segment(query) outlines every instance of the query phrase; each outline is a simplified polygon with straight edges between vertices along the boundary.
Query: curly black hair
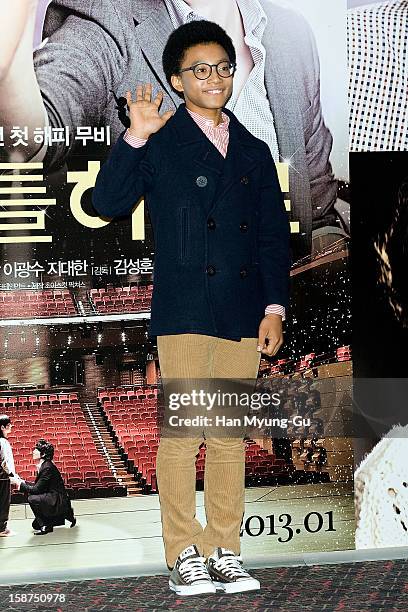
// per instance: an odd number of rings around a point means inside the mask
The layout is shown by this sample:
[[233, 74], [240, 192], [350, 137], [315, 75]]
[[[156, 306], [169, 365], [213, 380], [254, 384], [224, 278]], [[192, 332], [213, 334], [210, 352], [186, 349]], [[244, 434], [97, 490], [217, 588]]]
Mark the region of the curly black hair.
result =
[[40, 453], [42, 459], [48, 459], [52, 460], [54, 456], [54, 445], [48, 442], [44, 439], [40, 439], [37, 443], [35, 447]]
[[9, 416], [5, 414], [1, 414], [3, 415], [0, 415], [0, 437], [4, 437], [3, 432], [1, 428], [2, 426], [7, 427], [11, 422], [11, 420]]
[[184, 97], [182, 93], [174, 89], [171, 83], [171, 76], [178, 73], [184, 58], [186, 51], [195, 45], [215, 43], [223, 47], [232, 63], [236, 62], [236, 52], [232, 41], [228, 34], [217, 24], [213, 22], [205, 20], [197, 20], [183, 25], [174, 30], [170, 36], [164, 48], [162, 59], [162, 63], [165, 75], [168, 82], [172, 88], [180, 97]]

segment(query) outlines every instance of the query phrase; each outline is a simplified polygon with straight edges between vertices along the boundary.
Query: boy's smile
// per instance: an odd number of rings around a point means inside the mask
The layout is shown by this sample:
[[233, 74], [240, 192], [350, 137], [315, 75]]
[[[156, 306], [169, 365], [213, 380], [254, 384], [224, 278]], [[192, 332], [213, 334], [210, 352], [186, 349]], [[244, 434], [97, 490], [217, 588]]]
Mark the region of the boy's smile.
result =
[[[198, 113], [213, 120], [217, 126], [221, 119], [221, 110], [225, 105], [232, 94], [233, 88], [233, 75], [228, 77], [222, 77], [218, 74], [217, 69], [213, 65], [211, 74], [207, 78], [202, 80], [196, 77], [191, 69], [178, 75], [171, 76], [173, 86], [179, 91], [183, 92], [186, 106], [190, 110]], [[207, 44], [201, 44], [191, 47], [186, 51], [181, 65], [181, 69], [189, 68], [201, 63], [212, 65], [225, 61], [229, 63], [230, 59], [223, 47], [216, 43], [209, 43]]]

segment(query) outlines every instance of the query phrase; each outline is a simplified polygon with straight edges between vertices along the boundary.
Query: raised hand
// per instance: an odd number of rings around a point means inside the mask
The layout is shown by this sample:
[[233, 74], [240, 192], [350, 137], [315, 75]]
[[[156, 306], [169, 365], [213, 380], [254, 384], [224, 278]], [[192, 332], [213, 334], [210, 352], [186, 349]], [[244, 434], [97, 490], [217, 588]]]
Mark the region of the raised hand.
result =
[[132, 95], [130, 91], [126, 91], [126, 98], [129, 109], [129, 113], [131, 124], [129, 130], [133, 135], [143, 139], [147, 139], [152, 134], [160, 130], [167, 122], [169, 118], [173, 115], [174, 111], [168, 111], [160, 115], [159, 108], [163, 99], [163, 94], [160, 90], [152, 101], [152, 83], [136, 86], [136, 99], [132, 102]]

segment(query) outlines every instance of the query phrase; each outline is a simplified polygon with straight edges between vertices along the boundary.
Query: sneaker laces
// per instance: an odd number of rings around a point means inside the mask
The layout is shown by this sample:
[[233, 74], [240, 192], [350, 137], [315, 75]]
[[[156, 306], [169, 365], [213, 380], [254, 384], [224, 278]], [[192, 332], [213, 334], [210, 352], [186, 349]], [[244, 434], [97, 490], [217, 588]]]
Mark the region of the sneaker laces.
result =
[[182, 578], [187, 582], [192, 582], [198, 580], [209, 580], [209, 574], [206, 566], [204, 562], [205, 561], [204, 557], [193, 557], [183, 560], [178, 569], [178, 570]]
[[227, 577], [236, 578], [247, 577], [250, 575], [242, 568], [242, 557], [234, 555], [227, 555], [222, 557], [215, 561], [214, 567], [218, 570], [223, 572]]

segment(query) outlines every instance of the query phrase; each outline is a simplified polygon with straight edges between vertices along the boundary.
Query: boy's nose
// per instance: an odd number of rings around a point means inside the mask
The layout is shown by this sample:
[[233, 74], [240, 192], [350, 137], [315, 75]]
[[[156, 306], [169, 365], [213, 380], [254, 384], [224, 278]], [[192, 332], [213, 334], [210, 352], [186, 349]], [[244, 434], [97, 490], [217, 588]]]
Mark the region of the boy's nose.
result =
[[216, 66], [212, 66], [211, 69], [211, 73], [207, 79], [208, 82], [212, 82], [214, 81], [218, 83], [219, 82], [222, 80], [219, 74], [218, 74]]

